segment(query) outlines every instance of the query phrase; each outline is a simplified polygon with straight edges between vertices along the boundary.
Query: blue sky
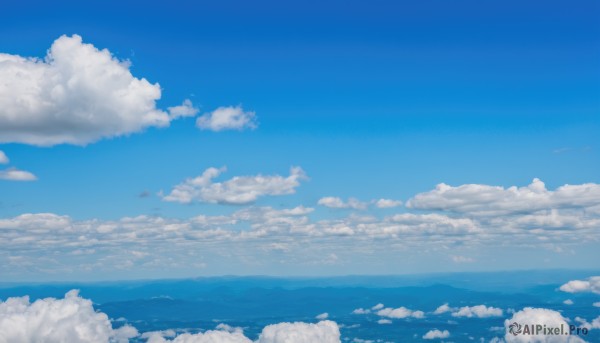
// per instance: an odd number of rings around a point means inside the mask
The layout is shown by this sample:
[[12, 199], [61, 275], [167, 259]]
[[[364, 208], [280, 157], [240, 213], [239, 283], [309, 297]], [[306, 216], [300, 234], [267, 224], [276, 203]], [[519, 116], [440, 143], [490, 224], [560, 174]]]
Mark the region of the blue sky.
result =
[[[0, 180], [0, 219], [17, 223], [3, 242], [32, 239], [30, 247], [16, 245], [0, 256], [7, 261], [29, 261], [3, 268], [14, 279], [56, 279], [57, 270], [69, 270], [65, 279], [90, 278], [91, 263], [113, 258], [123, 260], [112, 238], [85, 233], [94, 243], [74, 248], [73, 241], [89, 222], [112, 223], [140, 215], [185, 222], [197, 216], [231, 216], [240, 211], [281, 210], [302, 207], [315, 209], [305, 217], [322, 231], [297, 238], [292, 227], [250, 242], [228, 241], [222, 244], [242, 244], [239, 256], [223, 258], [212, 243], [183, 234], [185, 242], [166, 242], [152, 250], [150, 243], [164, 238], [164, 226], [141, 239], [124, 242], [122, 248], [140, 251], [141, 261], [153, 255], [156, 265], [172, 259], [198, 264], [198, 269], [175, 271], [176, 276], [225, 273], [264, 274], [397, 273], [422, 271], [509, 269], [525, 258], [524, 268], [597, 267], [596, 234], [600, 210], [598, 136], [600, 129], [600, 6], [594, 1], [483, 2], [479, 1], [375, 2], [223, 2], [127, 3], [106, 2], [99, 6], [83, 3], [52, 4], [31, 2], [5, 4], [0, 17], [0, 53], [16, 56], [44, 58], [49, 47], [63, 35], [81, 35], [83, 42], [108, 51], [118, 60], [129, 60], [132, 77], [160, 84], [160, 97], [154, 108], [164, 112], [188, 98], [199, 113], [171, 121], [169, 127], [146, 126], [123, 133], [105, 133], [79, 145], [57, 142], [44, 146], [13, 136], [10, 127], [16, 122], [8, 104], [1, 111], [0, 148], [10, 161], [5, 167], [31, 172], [37, 180], [28, 182]], [[561, 196], [548, 194], [534, 211], [528, 194], [498, 201], [498, 207], [523, 200], [523, 208], [496, 211], [492, 220], [468, 209], [432, 200], [418, 208], [406, 205], [418, 194], [433, 191], [437, 184], [527, 187], [535, 177], [544, 181], [548, 193], [564, 185], [591, 185], [583, 191], [568, 189]], [[164, 199], [177, 186], [210, 168], [228, 167], [214, 182], [223, 182], [237, 176], [290, 176], [290, 167], [299, 166], [307, 176], [291, 187], [263, 192], [253, 201], [240, 204], [197, 197], [188, 204]], [[423, 226], [429, 215], [445, 216], [415, 245], [387, 247], [385, 253], [375, 253], [382, 242], [370, 235], [360, 236], [359, 222], [370, 221], [376, 226], [402, 214], [421, 216], [405, 225]], [[58, 126], [78, 137], [97, 128], [78, 129], [68, 107], [63, 112], [41, 111], [18, 128], [37, 140]], [[42, 233], [14, 218], [45, 213], [69, 217], [69, 236], [49, 249]], [[198, 128], [194, 123], [200, 116], [213, 114], [219, 108], [240, 106], [243, 116], [254, 112], [255, 128], [245, 126], [217, 131]], [[517, 233], [536, 241], [557, 230], [565, 235], [532, 246], [495, 251], [492, 236], [499, 237]], [[479, 235], [468, 230], [438, 238], [448, 220], [467, 220], [486, 233]], [[322, 236], [336, 219], [350, 227], [352, 240]], [[140, 265], [131, 260], [134, 277], [166, 277], [171, 272]], [[97, 275], [107, 279], [133, 275], [128, 268], [113, 270], [106, 264]], [[290, 246], [307, 243], [315, 248], [315, 259], [300, 257], [303, 252]], [[326, 197], [339, 197], [344, 208], [329, 208], [318, 201]], [[402, 205], [381, 209], [371, 202], [380, 199], [402, 201]], [[25, 77], [5, 78], [6, 93]], [[254, 229], [246, 223], [235, 222], [233, 233]], [[202, 256], [184, 258], [174, 253], [188, 249]], [[76, 249], [89, 251], [85, 258], [69, 260]], [[276, 229], [263, 217], [255, 225]], [[55, 262], [39, 260], [50, 252], [57, 256]], [[565, 243], [565, 237], [587, 237], [582, 241]], [[23, 100], [18, 92], [1, 101]], [[347, 205], [348, 198], [357, 198], [358, 206]], [[394, 239], [407, 243], [407, 238], [397, 234]], [[209, 227], [223, 229], [223, 223]]]

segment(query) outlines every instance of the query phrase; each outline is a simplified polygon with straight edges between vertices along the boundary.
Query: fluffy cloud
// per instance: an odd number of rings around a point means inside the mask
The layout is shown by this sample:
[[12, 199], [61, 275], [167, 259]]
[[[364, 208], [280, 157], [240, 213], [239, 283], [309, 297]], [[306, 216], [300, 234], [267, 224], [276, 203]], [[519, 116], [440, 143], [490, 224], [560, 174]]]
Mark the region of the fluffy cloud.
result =
[[198, 128], [205, 130], [217, 131], [230, 130], [236, 130], [253, 129], [257, 127], [255, 113], [250, 111], [244, 111], [240, 105], [235, 107], [220, 107], [213, 111], [205, 114], [197, 118], [196, 124]]
[[66, 143], [81, 145], [96, 141], [104, 137], [113, 137], [140, 131], [148, 127], [164, 127], [169, 125], [170, 118], [168, 114], [156, 108], [156, 102], [161, 96], [160, 86], [135, 77], [131, 74], [129, 62], [117, 60], [107, 49], [100, 50], [90, 44], [84, 44], [80, 36], [60, 36], [52, 45], [44, 60], [0, 53], [0, 119], [0, 142], [16, 142], [44, 146]]
[[446, 303], [437, 308], [434, 312], [434, 314], [442, 314], [448, 312], [449, 312], [453, 309], [448, 305], [450, 304]]
[[171, 120], [177, 119], [183, 117], [193, 117], [198, 113], [198, 109], [194, 107], [190, 99], [185, 99], [182, 105], [172, 107], [168, 107], [169, 116]]
[[451, 335], [450, 334], [448, 330], [441, 331], [437, 329], [435, 329], [427, 332], [423, 337], [423, 339], [431, 340], [432, 339], [440, 339], [447, 338]]
[[329, 316], [329, 314], [327, 313], [324, 313], [317, 315], [315, 318], [319, 320], [324, 320], [328, 318]]
[[563, 304], [568, 305], [572, 305], [575, 303], [570, 299], [566, 299], [568, 300], [563, 301]]
[[415, 318], [424, 318], [424, 312], [420, 311], [414, 311], [404, 307], [397, 308], [383, 308], [375, 313], [380, 316], [385, 317], [396, 319], [401, 319], [410, 317]]
[[362, 315], [363, 314], [367, 314], [371, 313], [371, 310], [362, 308], [358, 308], [354, 310], [353, 309], [352, 314]]
[[174, 187], [168, 195], [163, 196], [163, 200], [172, 202], [189, 203], [195, 201], [212, 203], [235, 204], [246, 204], [254, 202], [260, 197], [268, 195], [283, 195], [295, 193], [295, 189], [300, 185], [300, 181], [306, 179], [306, 175], [302, 169], [298, 167], [291, 167], [289, 177], [284, 177], [279, 175], [267, 176], [260, 175], [252, 176], [236, 176], [229, 180], [222, 182], [214, 182], [212, 181], [227, 169], [224, 167], [219, 169], [215, 168], [208, 168], [201, 175], [194, 178], [189, 178], [182, 183]]
[[370, 309], [374, 311], [383, 309], [385, 307], [384, 304], [380, 303], [379, 303], [375, 305]]
[[387, 324], [391, 324], [392, 322], [391, 320], [387, 319], [381, 319], [377, 321], [377, 323], [383, 325]]
[[416, 209], [429, 210], [440, 210], [484, 216], [492, 216], [535, 212], [542, 210], [568, 208], [586, 208], [600, 205], [600, 185], [592, 183], [577, 185], [565, 185], [558, 188], [554, 191], [547, 190], [544, 183], [538, 179], [534, 179], [531, 184], [525, 187], [511, 187], [507, 188], [477, 184], [468, 184], [455, 187], [444, 184], [437, 185], [435, 190], [418, 194], [407, 202], [407, 207]]
[[4, 302], [0, 302], [0, 342], [70, 342], [105, 343], [110, 340], [114, 342], [127, 342], [129, 338], [137, 336], [138, 332], [134, 328], [127, 326], [114, 330], [106, 314], [95, 311], [90, 300], [79, 297], [77, 291], [73, 290], [67, 293], [64, 299], [45, 298], [37, 300], [31, 304], [28, 297], [9, 298]]
[[506, 343], [514, 343], [537, 342], [541, 343], [545, 342], [550, 343], [582, 343], [586, 342], [577, 336], [565, 335], [546, 335], [542, 334], [536, 335], [523, 335], [522, 333], [515, 335], [509, 332], [509, 327], [514, 323], [516, 323], [522, 327], [526, 325], [544, 325], [548, 327], [559, 327], [562, 325], [568, 330], [569, 325], [566, 320], [559, 312], [547, 309], [539, 308], [530, 308], [528, 307], [513, 314], [512, 318], [505, 320], [504, 325], [506, 330], [505, 339]]
[[147, 343], [165, 343], [169, 342], [176, 343], [253, 343], [250, 339], [245, 336], [241, 330], [238, 330], [231, 332], [223, 330], [209, 330], [203, 333], [192, 334], [186, 333], [176, 336], [172, 341], [164, 338], [162, 333], [154, 333], [148, 336]]
[[[107, 315], [94, 310], [92, 302], [79, 296], [75, 289], [67, 293], [63, 299], [46, 298], [30, 303], [28, 296], [9, 298], [4, 302], [0, 301], [0, 343], [19, 342], [48, 342], [123, 343], [134, 337], [140, 337], [150, 343], [174, 342], [179, 343], [254, 343], [245, 336], [242, 329], [223, 324], [218, 325], [216, 329], [196, 334], [187, 333], [176, 336], [174, 330], [144, 333], [141, 337], [136, 329], [127, 325], [114, 330]], [[282, 323], [266, 326], [255, 343], [340, 343], [340, 333], [338, 325], [331, 321], [321, 321], [315, 324], [298, 322], [294, 323]], [[164, 337], [174, 337], [171, 341]]]
[[268, 326], [263, 329], [257, 343], [312, 343], [316, 342], [323, 343], [341, 343], [339, 326], [334, 321], [322, 321], [316, 324], [310, 324], [298, 322], [294, 323], [282, 323]]
[[494, 317], [498, 317], [503, 315], [503, 310], [499, 308], [489, 307], [484, 306], [486, 305], [478, 305], [471, 307], [467, 306], [459, 308], [458, 310], [452, 313], [452, 316], [457, 317], [466, 317], [470, 318], [475, 317], [479, 318]]
[[573, 280], [568, 282], [560, 287], [560, 290], [566, 292], [571, 293], [588, 292], [592, 292], [600, 295], [600, 276], [593, 276], [586, 280]]
[[575, 320], [576, 321], [581, 324], [579, 326], [583, 328], [587, 328], [588, 330], [595, 329], [600, 329], [600, 316], [598, 316], [590, 322], [587, 322], [586, 320], [579, 317], [576, 317]]
[[30, 172], [21, 170], [14, 168], [9, 168], [4, 170], [0, 170], [0, 180], [17, 181], [33, 181], [38, 180], [36, 176]]
[[350, 208], [352, 209], [363, 210], [367, 208], [367, 204], [358, 200], [354, 198], [349, 198], [345, 203], [340, 197], [324, 197], [318, 200], [318, 204], [329, 208], [344, 209]]
[[379, 199], [374, 202], [376, 207], [381, 208], [390, 208], [397, 207], [402, 205], [402, 201], [387, 199]]
[[[17, 169], [18, 168], [11, 167], [11, 168], [0, 170], [0, 180], [17, 181], [33, 181], [38, 180], [36, 176], [30, 172]], [[0, 164], [7, 164], [10, 162], [8, 158], [4, 152], [0, 150]]]

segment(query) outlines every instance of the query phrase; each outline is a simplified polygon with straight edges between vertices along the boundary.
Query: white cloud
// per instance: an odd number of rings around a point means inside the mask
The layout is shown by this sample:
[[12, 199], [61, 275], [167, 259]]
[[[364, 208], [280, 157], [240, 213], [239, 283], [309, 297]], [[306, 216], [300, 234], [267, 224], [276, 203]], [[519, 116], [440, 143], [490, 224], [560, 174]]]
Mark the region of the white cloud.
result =
[[453, 262], [458, 263], [469, 263], [474, 262], [474, 260], [473, 258], [457, 255], [452, 255], [451, 257]]
[[195, 116], [198, 112], [198, 108], [195, 108], [192, 103], [190, 99], [185, 99], [181, 105], [172, 107], [168, 107], [169, 116], [171, 120], [173, 120], [182, 117], [191, 117]]
[[488, 216], [529, 213], [542, 210], [566, 208], [584, 208], [600, 205], [600, 184], [590, 183], [578, 185], [565, 185], [558, 188], [554, 191], [547, 190], [544, 183], [536, 178], [526, 187], [514, 187], [507, 188], [477, 184], [468, 184], [455, 187], [444, 184], [438, 184], [434, 190], [416, 195], [407, 202], [407, 207], [416, 209], [452, 211], [458, 213], [468, 213], [473, 215]]
[[196, 126], [204, 130], [218, 131], [229, 130], [234, 130], [253, 129], [257, 127], [255, 112], [249, 111], [244, 111], [241, 106], [231, 107], [220, 107], [210, 113], [206, 113], [198, 118], [197, 117]]
[[427, 332], [423, 337], [423, 339], [431, 340], [434, 339], [442, 339], [447, 338], [451, 335], [450, 334], [448, 330], [439, 331], [441, 330], [435, 329]]
[[361, 202], [355, 198], [349, 198], [345, 203], [341, 198], [337, 197], [324, 197], [318, 200], [318, 204], [329, 208], [344, 209], [350, 208], [352, 209], [363, 210], [367, 208], [367, 203]]
[[8, 158], [4, 152], [0, 150], [0, 164], [7, 164], [9, 163], [9, 159]]
[[79, 297], [77, 291], [73, 290], [66, 294], [64, 299], [45, 298], [37, 300], [31, 304], [28, 297], [9, 298], [4, 302], [0, 302], [0, 342], [6, 343], [11, 342], [70, 342], [105, 343], [111, 340], [115, 342], [127, 342], [129, 338], [137, 336], [138, 332], [133, 327], [127, 326], [114, 330], [107, 315], [101, 312], [96, 312], [90, 300]]
[[316, 324], [310, 324], [298, 322], [292, 323], [283, 323], [272, 325], [265, 327], [260, 335], [257, 343], [312, 343], [316, 342], [323, 343], [341, 343], [339, 326], [334, 321], [322, 321]]
[[[505, 320], [504, 324], [506, 331], [504, 339], [508, 343], [524, 343], [528, 342], [551, 343], [582, 343], [586, 342], [577, 336], [565, 335], [546, 335], [542, 333], [534, 335], [522, 335], [525, 325], [540, 325], [550, 327], [559, 327], [562, 325], [568, 330], [569, 325], [567, 320], [559, 312], [547, 309], [539, 308], [530, 308], [528, 307], [513, 314], [512, 318]], [[518, 335], [511, 334], [508, 327], [514, 323], [517, 323], [516, 328], [521, 327], [521, 331]]]
[[384, 304], [380, 303], [379, 303], [375, 305], [370, 309], [374, 311], [380, 310], [384, 308]]
[[380, 200], [376, 200], [375, 203], [376, 207], [381, 208], [390, 208], [397, 207], [402, 205], [402, 201], [389, 199], [378, 199]]
[[570, 299], [566, 299], [568, 300], [563, 301], [563, 304], [568, 305], [572, 305], [575, 303]]
[[327, 313], [324, 313], [317, 315], [315, 318], [319, 320], [324, 320], [328, 318], [329, 316], [329, 314]]
[[352, 314], [362, 315], [363, 314], [367, 314], [371, 313], [371, 310], [362, 308], [358, 308], [354, 310], [353, 309]]
[[417, 318], [424, 318], [424, 312], [420, 311], [414, 311], [404, 307], [397, 308], [384, 308], [375, 313], [380, 316], [385, 317], [396, 319], [401, 319], [410, 317]]
[[[171, 329], [166, 329], [168, 330], [155, 331], [145, 332], [140, 335], [140, 338], [145, 339], [149, 339], [150, 337], [157, 336], [155, 339], [159, 339], [158, 335], [159, 336], [164, 338], [165, 337], [169, 338], [177, 336], [177, 334], [175, 330]], [[125, 320], [124, 317], [123, 320]]]
[[295, 189], [300, 185], [300, 181], [306, 179], [306, 175], [300, 167], [291, 167], [289, 177], [284, 177], [279, 175], [267, 176], [260, 175], [252, 176], [236, 176], [229, 180], [222, 182], [213, 182], [213, 179], [217, 177], [227, 169], [224, 167], [220, 169], [214, 168], [209, 168], [204, 171], [202, 175], [194, 178], [189, 178], [182, 183], [174, 187], [168, 195], [163, 196], [163, 200], [173, 202], [188, 203], [195, 201], [212, 203], [235, 204], [246, 204], [254, 202], [260, 197], [270, 195], [285, 195], [295, 193]]
[[14, 168], [9, 168], [4, 170], [0, 170], [0, 180], [17, 181], [33, 181], [38, 180], [36, 176], [30, 172], [21, 170]]
[[457, 317], [466, 317], [470, 318], [475, 317], [479, 318], [494, 317], [498, 317], [503, 315], [503, 310], [499, 308], [489, 307], [484, 306], [486, 305], [478, 305], [471, 307], [467, 306], [459, 308], [458, 310], [452, 313], [452, 316]]
[[594, 302], [593, 305], [595, 307], [600, 307], [600, 302]]
[[381, 319], [376, 322], [381, 325], [391, 324], [392, 322], [391, 320], [387, 319]]
[[[578, 247], [600, 240], [600, 213], [586, 210], [563, 210], [546, 214], [547, 222], [541, 221], [537, 225], [523, 224], [531, 214], [493, 217], [469, 217], [458, 215], [404, 213], [380, 218], [370, 215], [351, 215], [330, 219], [316, 219], [308, 216], [314, 209], [301, 206], [290, 208], [255, 207], [251, 206], [218, 215], [202, 215], [182, 219], [153, 216], [126, 217], [116, 220], [89, 219], [85, 220], [74, 220], [69, 217], [48, 213], [34, 213], [0, 219], [0, 244], [11, 248], [0, 259], [0, 274], [25, 276], [62, 272], [72, 274], [93, 270], [107, 271], [115, 266], [142, 274], [158, 272], [158, 266], [171, 268], [188, 264], [194, 268], [212, 268], [222, 262], [209, 260], [226, 252], [229, 265], [248, 263], [247, 256], [253, 256], [252, 264], [265, 266], [274, 263], [291, 266], [337, 263], [347, 269], [347, 263], [376, 253], [400, 255], [405, 251], [418, 251], [419, 255], [438, 259], [443, 264], [452, 263], [452, 254], [478, 247], [485, 249], [500, 249], [533, 248], [548, 249], [548, 254], [557, 254], [553, 251], [574, 251]], [[218, 183], [223, 191], [230, 180], [219, 183], [210, 178], [207, 185], [193, 187], [191, 195]], [[189, 251], [204, 251], [205, 261], [183, 254]], [[138, 251], [146, 257], [134, 257], [129, 251]], [[555, 222], [572, 223], [557, 229]], [[191, 249], [178, 249], [183, 244]], [[157, 247], [151, 251], [148, 246]]]
[[[174, 342], [179, 343], [254, 343], [245, 336], [242, 329], [224, 324], [219, 324], [216, 329], [196, 334], [183, 333], [177, 336], [173, 330], [150, 332], [140, 335], [134, 327], [126, 325], [114, 330], [108, 317], [105, 313], [95, 311], [92, 302], [79, 296], [78, 291], [72, 290], [67, 293], [63, 299], [46, 298], [30, 303], [28, 296], [9, 298], [4, 302], [0, 301], [0, 343], [19, 342], [51, 342], [122, 343], [128, 342], [130, 338], [139, 337], [150, 343]], [[340, 333], [338, 325], [334, 322], [326, 320], [313, 324], [299, 322], [293, 323], [281, 323], [266, 326], [255, 343], [340, 343]], [[164, 337], [174, 337], [170, 341]]]
[[64, 143], [82, 145], [96, 141], [102, 138], [119, 136], [140, 131], [148, 127], [164, 127], [169, 125], [170, 118], [167, 113], [156, 108], [156, 102], [161, 96], [160, 84], [152, 84], [143, 78], [139, 79], [131, 75], [129, 62], [119, 61], [107, 49], [100, 50], [90, 44], [84, 44], [80, 36], [60, 36], [52, 45], [45, 59], [28, 58], [9, 54], [0, 54], [0, 97], [0, 142], [13, 142], [44, 146], [49, 146]]
[[586, 280], [573, 280], [568, 282], [560, 287], [560, 290], [566, 292], [571, 293], [588, 292], [592, 292], [600, 295], [600, 276], [593, 276]]
[[453, 309], [448, 305], [450, 304], [446, 303], [437, 308], [434, 312], [434, 314], [442, 314], [448, 312], [449, 312]]
[[579, 326], [583, 328], [587, 328], [588, 330], [595, 329], [600, 329], [600, 316], [598, 316], [590, 322], [587, 322], [586, 320], [579, 317], [576, 317], [575, 320], [576, 321], [581, 324]]
[[169, 342], [178, 343], [254, 343], [250, 339], [245, 336], [241, 330], [231, 332], [224, 330], [209, 330], [203, 333], [191, 334], [187, 333], [181, 334], [170, 340], [166, 339], [163, 336], [162, 332], [157, 332], [150, 335], [149, 334], [147, 343], [165, 343]]

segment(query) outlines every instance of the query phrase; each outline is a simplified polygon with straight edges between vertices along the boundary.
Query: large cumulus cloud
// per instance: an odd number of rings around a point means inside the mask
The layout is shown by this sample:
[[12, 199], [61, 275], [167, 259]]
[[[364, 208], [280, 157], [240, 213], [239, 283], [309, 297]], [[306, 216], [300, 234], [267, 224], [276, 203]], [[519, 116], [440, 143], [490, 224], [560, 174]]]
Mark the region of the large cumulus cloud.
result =
[[138, 331], [128, 325], [119, 329], [113, 329], [107, 314], [95, 311], [90, 300], [80, 297], [75, 289], [65, 295], [64, 299], [45, 298], [37, 300], [31, 304], [28, 297], [20, 297], [10, 298], [0, 304], [0, 343], [23, 342], [43, 342], [48, 343], [59, 342], [86, 343], [127, 342], [129, 338], [136, 336]]
[[153, 84], [143, 78], [136, 78], [130, 73], [128, 61], [119, 61], [106, 49], [100, 50], [90, 44], [85, 44], [79, 35], [67, 36], [63, 35], [53, 43], [44, 59], [40, 59], [0, 53], [0, 142], [16, 142], [44, 146], [66, 143], [82, 145], [106, 137], [118, 136], [140, 131], [148, 127], [161, 127], [168, 126], [171, 118], [168, 113], [156, 108], [156, 102], [161, 96], [161, 89], [158, 83]]
[[542, 334], [536, 335], [526, 335], [520, 334], [514, 335], [507, 330], [512, 323], [517, 323], [522, 326], [527, 325], [545, 325], [548, 327], [560, 327], [562, 324], [567, 331], [569, 327], [568, 320], [562, 316], [559, 312], [553, 310], [541, 308], [535, 308], [527, 307], [520, 311], [514, 313], [512, 318], [505, 320], [505, 324], [506, 334], [504, 338], [507, 343], [531, 343], [535, 342], [540, 343], [582, 343], [586, 341], [575, 335], [546, 335]]

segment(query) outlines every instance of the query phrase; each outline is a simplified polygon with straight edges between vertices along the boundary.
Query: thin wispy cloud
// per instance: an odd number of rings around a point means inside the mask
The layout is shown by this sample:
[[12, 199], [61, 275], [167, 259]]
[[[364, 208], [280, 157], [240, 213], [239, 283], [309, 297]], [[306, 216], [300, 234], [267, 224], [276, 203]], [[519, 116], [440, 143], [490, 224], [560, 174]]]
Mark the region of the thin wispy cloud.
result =
[[0, 180], [15, 181], [33, 181], [37, 180], [37, 177], [32, 173], [27, 171], [21, 170], [14, 168], [9, 168], [4, 170], [0, 170]]

